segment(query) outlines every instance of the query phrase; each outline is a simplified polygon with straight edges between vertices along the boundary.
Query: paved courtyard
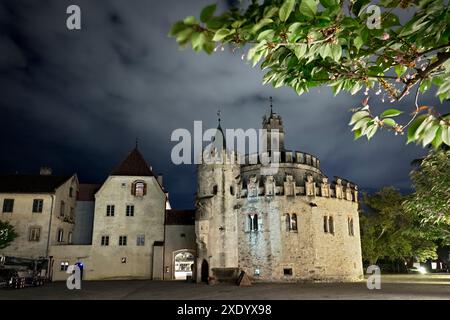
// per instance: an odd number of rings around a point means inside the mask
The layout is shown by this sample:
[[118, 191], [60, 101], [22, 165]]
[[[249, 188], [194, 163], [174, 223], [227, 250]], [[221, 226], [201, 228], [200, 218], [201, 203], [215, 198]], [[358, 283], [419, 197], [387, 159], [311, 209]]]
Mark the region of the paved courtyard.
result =
[[203, 299], [240, 299], [244, 300], [285, 299], [291, 300], [300, 299], [450, 299], [450, 274], [446, 275], [386, 275], [382, 276], [381, 290], [368, 290], [365, 282], [351, 283], [296, 283], [286, 284], [262, 283], [254, 284], [250, 287], [239, 287], [231, 285], [220, 285], [210, 286], [203, 284], [197, 284], [180, 281], [99, 281], [82, 282], [82, 290], [67, 290], [65, 282], [51, 283], [39, 288], [27, 288], [19, 290], [10, 290], [0, 289], [0, 300], [9, 299], [158, 299], [162, 300], [177, 299], [181, 300], [188, 299], [198, 300]]

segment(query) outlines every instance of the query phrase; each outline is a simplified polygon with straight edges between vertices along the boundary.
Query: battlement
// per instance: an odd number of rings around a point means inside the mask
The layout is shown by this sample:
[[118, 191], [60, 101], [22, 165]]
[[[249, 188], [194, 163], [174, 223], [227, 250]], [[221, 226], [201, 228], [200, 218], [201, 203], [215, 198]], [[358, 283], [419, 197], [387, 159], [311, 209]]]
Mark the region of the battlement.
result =
[[320, 170], [320, 160], [315, 156], [304, 152], [296, 151], [276, 151], [270, 152], [271, 151], [258, 154], [251, 154], [241, 157], [240, 163], [243, 165], [248, 165], [261, 164], [261, 157], [269, 158], [271, 163], [286, 163], [301, 164], [310, 166], [316, 168]]
[[358, 186], [344, 179], [338, 177], [331, 183], [328, 182], [328, 178], [322, 176], [321, 181], [314, 181], [313, 176], [308, 175], [304, 181], [304, 186], [297, 186], [293, 176], [288, 174], [281, 185], [277, 183], [273, 176], [268, 176], [254, 176], [250, 177], [246, 185], [241, 184], [240, 190], [237, 194], [238, 199], [239, 198], [257, 199], [259, 197], [274, 197], [279, 196], [294, 197], [296, 196], [321, 197], [341, 199], [354, 202], [358, 202]]

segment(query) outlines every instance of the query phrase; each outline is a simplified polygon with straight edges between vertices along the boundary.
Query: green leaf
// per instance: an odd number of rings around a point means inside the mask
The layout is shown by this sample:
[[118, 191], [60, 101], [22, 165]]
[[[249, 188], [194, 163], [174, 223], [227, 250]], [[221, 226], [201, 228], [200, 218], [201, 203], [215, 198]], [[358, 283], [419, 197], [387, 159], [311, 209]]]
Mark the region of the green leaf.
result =
[[202, 49], [205, 42], [207, 40], [204, 34], [205, 33], [194, 33], [192, 36], [191, 40], [193, 49], [198, 52], [199, 51]]
[[301, 14], [307, 18], [308, 20], [312, 20], [315, 16], [317, 11], [318, 1], [316, 0], [302, 0], [300, 6], [300, 10]]
[[228, 29], [224, 28], [220, 29], [215, 33], [215, 34], [212, 40], [215, 41], [220, 41], [222, 40], [230, 34], [232, 32]]
[[368, 117], [365, 117], [361, 119], [357, 122], [356, 123], [352, 130], [353, 131], [355, 131], [362, 128], [367, 125], [367, 124], [371, 119], [371, 118], [367, 116]]
[[294, 52], [296, 56], [299, 60], [303, 58], [308, 48], [309, 47], [305, 44], [299, 44], [295, 47]]
[[354, 38], [353, 42], [358, 51], [359, 51], [359, 50], [362, 46], [364, 44], [363, 40], [361, 36], [358, 36]]
[[279, 16], [281, 21], [284, 22], [288, 19], [290, 15], [294, 8], [296, 0], [285, 0], [281, 7], [279, 11]]
[[320, 2], [323, 6], [325, 8], [329, 8], [334, 6], [338, 4], [339, 3], [335, 0], [320, 0]]
[[333, 44], [331, 47], [332, 54], [332, 58], [337, 62], [339, 61], [342, 55], [342, 47], [338, 44]]
[[400, 77], [406, 72], [408, 68], [406, 66], [402, 65], [397, 65], [393, 68], [395, 69], [395, 73], [396, 73], [398, 77]]
[[410, 125], [408, 129], [407, 136], [407, 144], [408, 144], [416, 140], [416, 139], [415, 135], [418, 128], [424, 121], [428, 116], [429, 115], [423, 114], [416, 117], [416, 118]]
[[268, 18], [263, 18], [265, 19], [261, 19], [258, 23], [253, 26], [252, 31], [252, 32], [256, 32], [263, 27], [273, 22], [273, 20]]
[[201, 11], [200, 18], [201, 22], [203, 22], [205, 23], [210, 20], [210, 19], [213, 15], [216, 9], [216, 4], [212, 4], [212, 5], [207, 6]]
[[403, 113], [402, 111], [395, 109], [387, 109], [389, 110], [385, 110], [380, 116], [380, 118], [394, 117], [399, 115]]
[[436, 133], [434, 140], [432, 141], [432, 145], [435, 150], [437, 150], [439, 148], [443, 141], [442, 138], [442, 133], [443, 127], [439, 127]]
[[353, 125], [354, 124], [363, 118], [370, 116], [369, 112], [362, 110], [363, 111], [359, 111], [355, 113], [354, 113], [349, 123], [349, 125]]
[[378, 126], [374, 124], [374, 125], [371, 126], [368, 130], [366, 134], [368, 140], [370, 140], [375, 134], [377, 132]]
[[450, 146], [450, 127], [448, 126], [443, 126], [442, 128], [441, 137], [443, 142], [449, 146]]
[[435, 138], [436, 136], [436, 134], [439, 128], [439, 125], [435, 124], [432, 124], [428, 130], [424, 131], [423, 135], [422, 146], [424, 147], [431, 143]]
[[258, 34], [257, 41], [259, 41], [264, 39], [267, 40], [272, 40], [274, 36], [275, 33], [274, 30], [270, 29], [262, 31], [259, 35]]
[[385, 118], [387, 119], [382, 120], [384, 125], [388, 126], [389, 127], [395, 127], [396, 125], [396, 124], [395, 120], [394, 120], [390, 118]]
[[178, 21], [172, 26], [170, 31], [169, 34], [170, 36], [174, 36], [178, 34], [180, 32], [186, 29], [188, 27], [182, 21]]
[[362, 130], [360, 129], [356, 130], [354, 132], [354, 140], [355, 140], [359, 139], [362, 135]]
[[193, 16], [189, 16], [187, 17], [182, 21], [187, 25], [193, 25], [197, 23], [197, 21], [195, 17]]

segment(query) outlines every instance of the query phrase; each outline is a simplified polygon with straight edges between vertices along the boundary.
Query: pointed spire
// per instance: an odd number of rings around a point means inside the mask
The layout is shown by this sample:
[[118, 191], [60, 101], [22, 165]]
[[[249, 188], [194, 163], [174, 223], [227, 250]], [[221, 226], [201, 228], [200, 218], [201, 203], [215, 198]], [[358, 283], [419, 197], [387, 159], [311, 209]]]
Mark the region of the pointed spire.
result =
[[272, 96], [269, 97], [270, 103], [270, 114], [272, 117], [273, 113], [273, 100]]
[[221, 122], [221, 112], [219, 108], [217, 112], [218, 120], [218, 125], [220, 128]]

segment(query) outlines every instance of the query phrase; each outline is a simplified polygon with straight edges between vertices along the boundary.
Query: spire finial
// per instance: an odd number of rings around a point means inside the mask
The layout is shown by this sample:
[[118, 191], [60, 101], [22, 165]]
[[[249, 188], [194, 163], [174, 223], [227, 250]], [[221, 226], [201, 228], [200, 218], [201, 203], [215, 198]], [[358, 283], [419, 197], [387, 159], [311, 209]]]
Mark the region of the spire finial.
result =
[[273, 100], [272, 96], [269, 97], [270, 103], [270, 112], [272, 116], [273, 113]]
[[221, 112], [219, 108], [217, 112], [217, 113], [219, 125], [220, 125], [221, 121]]
[[135, 148], [138, 149], [138, 138], [136, 138], [135, 143]]

